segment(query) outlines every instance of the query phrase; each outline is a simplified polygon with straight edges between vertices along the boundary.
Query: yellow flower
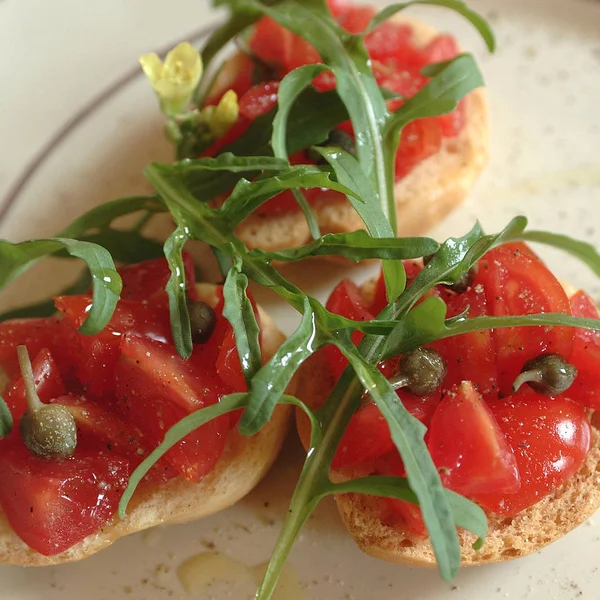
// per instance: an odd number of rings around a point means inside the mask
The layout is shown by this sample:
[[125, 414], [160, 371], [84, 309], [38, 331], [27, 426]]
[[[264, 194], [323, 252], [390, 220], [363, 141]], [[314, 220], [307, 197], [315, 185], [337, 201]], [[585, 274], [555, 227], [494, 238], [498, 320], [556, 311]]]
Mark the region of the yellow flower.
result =
[[213, 106], [205, 107], [201, 113], [201, 120], [206, 123], [210, 131], [215, 138], [219, 138], [225, 135], [231, 127], [237, 121], [239, 114], [239, 110], [238, 97], [235, 91], [230, 89], [222, 97], [217, 106]]
[[140, 57], [140, 63], [144, 72], [148, 78], [160, 101], [163, 112], [169, 116], [174, 116], [184, 110], [201, 78], [203, 70], [203, 64], [199, 53], [191, 44], [185, 42], [178, 45], [168, 53], [164, 62], [154, 53], [146, 54]]

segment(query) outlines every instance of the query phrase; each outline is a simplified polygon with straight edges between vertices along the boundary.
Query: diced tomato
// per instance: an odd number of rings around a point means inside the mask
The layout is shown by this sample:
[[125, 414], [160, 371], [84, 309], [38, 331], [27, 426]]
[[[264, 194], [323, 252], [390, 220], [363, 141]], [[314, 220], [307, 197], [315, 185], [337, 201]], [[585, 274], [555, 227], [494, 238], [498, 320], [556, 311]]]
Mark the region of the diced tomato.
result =
[[253, 35], [249, 43], [252, 50], [260, 59], [267, 63], [282, 65], [286, 65], [291, 58], [293, 49], [293, 34], [288, 30], [282, 27], [275, 21], [269, 17], [263, 17], [256, 23]]
[[399, 179], [406, 175], [419, 163], [438, 152], [442, 143], [442, 132], [439, 124], [434, 118], [426, 118], [413, 121], [404, 127], [402, 131], [399, 145], [396, 156], [396, 178]]
[[368, 34], [365, 39], [365, 45], [370, 56], [374, 60], [384, 62], [391, 59], [402, 60], [402, 57], [415, 52], [414, 47], [411, 42], [413, 31], [411, 27], [407, 25], [400, 25], [387, 21]]
[[600, 409], [600, 379], [599, 375], [600, 355], [600, 347], [593, 343], [585, 341], [579, 337], [575, 339], [574, 349], [570, 360], [577, 369], [578, 373], [574, 382], [571, 386], [565, 393], [565, 395], [584, 406], [595, 409]]
[[[134, 335], [127, 335], [122, 338], [121, 353], [115, 372], [116, 392], [119, 409], [126, 420], [139, 428], [144, 436], [144, 442], [153, 448], [161, 442], [167, 430], [193, 411], [217, 403], [224, 394], [223, 387], [212, 365], [205, 365], [203, 371], [179, 357], [173, 347]], [[191, 481], [197, 481], [213, 469], [223, 450], [229, 425], [229, 416], [225, 415], [204, 425], [187, 436], [165, 455], [167, 460], [178, 472]]]
[[[444, 390], [460, 384], [463, 381], [469, 381], [473, 383], [484, 397], [492, 396], [496, 397], [498, 390], [498, 374], [496, 364], [496, 351], [490, 329], [451, 337], [433, 343], [432, 347], [439, 352], [446, 362], [448, 367], [448, 372], [443, 384]], [[479, 286], [472, 286], [463, 294], [446, 293], [444, 297], [448, 308], [447, 317], [451, 318], [459, 315], [468, 309], [468, 318], [488, 315], [487, 300], [483, 288]]]
[[[593, 319], [599, 319], [598, 307], [594, 301], [586, 292], [580, 290], [570, 297], [571, 312], [573, 316], [582, 318]], [[600, 331], [596, 331], [588, 329], [579, 328], [575, 330], [575, 336], [585, 342], [590, 342], [600, 347]]]
[[20, 372], [16, 349], [17, 345], [25, 345], [31, 358], [37, 355], [44, 349], [49, 349], [62, 375], [65, 379], [70, 377], [72, 370], [72, 354], [70, 346], [74, 335], [71, 327], [62, 319], [53, 317], [49, 318], [19, 319], [6, 321], [0, 324], [0, 366], [11, 381], [20, 376]]
[[[122, 279], [123, 287], [121, 295], [122, 300], [136, 301], [152, 303], [158, 302], [167, 306], [168, 300], [165, 288], [171, 275], [169, 266], [165, 258], [161, 258], [121, 267], [117, 269]], [[185, 270], [187, 291], [190, 298], [196, 299], [195, 276], [195, 268], [193, 259], [189, 253], [183, 252], [183, 259]]]
[[358, 6], [350, 4], [337, 15], [337, 19], [341, 26], [350, 33], [355, 34], [363, 33], [376, 13], [375, 8], [364, 6]]
[[239, 103], [240, 115], [245, 118], [251, 121], [268, 112], [274, 108], [277, 104], [279, 82], [275, 81], [269, 82], [262, 82], [253, 87], [240, 99]]
[[433, 39], [427, 46], [420, 51], [423, 66], [446, 61], [455, 58], [460, 52], [456, 40], [448, 34], [440, 34]]
[[[115, 367], [120, 353], [119, 347], [122, 334], [135, 333], [157, 341], [168, 343], [172, 342], [169, 313], [164, 305], [162, 308], [136, 301], [120, 300], [108, 325], [99, 334], [92, 336], [79, 335], [77, 341], [79, 350], [74, 360], [78, 378], [89, 391], [95, 394], [101, 394], [112, 388]], [[65, 314], [65, 320], [71, 323], [75, 331], [85, 319], [92, 302], [91, 296], [64, 296], [55, 298], [55, 306]], [[140, 276], [144, 277], [148, 272], [141, 271]]]
[[[369, 311], [365, 300], [359, 288], [350, 279], [344, 279], [333, 291], [327, 302], [326, 307], [330, 312], [337, 314], [356, 321], [372, 320], [373, 316]], [[347, 364], [347, 360], [336, 347], [329, 345], [325, 349], [332, 373], [336, 380], [340, 377]], [[359, 331], [354, 331], [352, 335], [353, 344], [357, 345], [364, 335]]]
[[440, 471], [441, 478], [445, 486], [463, 495], [477, 499], [480, 493], [516, 493], [521, 485], [516, 459], [488, 405], [470, 382], [465, 381], [445, 394], [434, 412], [428, 432], [427, 444], [434, 462]]
[[[389, 498], [385, 498], [386, 505], [392, 516], [392, 520], [399, 520], [399, 525], [404, 529], [404, 533], [426, 539], [427, 531], [422, 515], [420, 507], [413, 503], [403, 500]], [[403, 463], [397, 451], [394, 450], [379, 459], [377, 462], [376, 472], [380, 475], [402, 477], [406, 477], [406, 471]]]
[[[53, 399], [66, 393], [65, 385], [61, 377], [56, 364], [48, 349], [42, 349], [31, 362], [33, 374], [37, 393], [42, 402], [49, 402]], [[4, 398], [10, 410], [14, 420], [18, 421], [27, 410], [27, 403], [25, 393], [25, 388], [22, 376], [19, 376], [7, 391]]]
[[223, 383], [236, 392], [240, 392], [247, 391], [247, 384], [241, 366], [237, 347], [233, 330], [231, 329], [226, 335], [222, 344], [217, 358], [216, 367], [217, 372]]
[[[561, 284], [539, 259], [535, 258], [529, 247], [522, 243], [512, 243], [503, 245], [487, 253], [480, 262], [478, 272], [473, 285], [482, 285], [486, 295], [488, 309], [493, 316], [521, 315], [554, 312], [570, 314], [570, 305], [569, 300]], [[506, 395], [510, 393], [514, 381], [520, 372], [525, 362], [545, 353], [556, 353], [568, 359], [573, 351], [574, 329], [567, 327], [515, 327], [495, 329], [492, 334], [496, 350], [500, 394]]]
[[13, 530], [29, 546], [45, 556], [52, 556], [62, 552], [95, 532], [113, 516], [128, 479], [129, 468], [127, 459], [106, 453], [87, 453], [78, 451], [73, 458], [47, 460], [32, 455], [21, 443], [7, 440], [3, 442], [0, 454], [0, 504]]
[[449, 138], [459, 135], [465, 125], [467, 118], [466, 103], [464, 98], [458, 104], [455, 110], [447, 114], [436, 117], [436, 119], [440, 126], [443, 136]]
[[478, 494], [477, 501], [488, 510], [510, 516], [515, 515], [543, 498], [571, 478], [582, 466], [590, 449], [591, 429], [586, 413], [580, 405], [560, 395], [552, 399], [532, 392], [528, 392], [508, 397], [501, 401], [489, 405], [501, 430], [514, 453], [521, 478], [521, 489], [515, 494], [498, 493]]

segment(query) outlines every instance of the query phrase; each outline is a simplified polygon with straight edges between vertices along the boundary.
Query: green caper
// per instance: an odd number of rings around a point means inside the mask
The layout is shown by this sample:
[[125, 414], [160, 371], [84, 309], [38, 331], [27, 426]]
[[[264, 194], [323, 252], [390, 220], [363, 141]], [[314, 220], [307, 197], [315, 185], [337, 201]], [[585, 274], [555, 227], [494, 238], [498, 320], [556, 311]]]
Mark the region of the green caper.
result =
[[19, 428], [21, 436], [26, 447], [34, 454], [43, 458], [64, 458], [72, 456], [77, 444], [77, 430], [74, 418], [67, 408], [58, 404], [45, 405], [33, 412], [29, 411], [22, 417]]
[[440, 387], [447, 372], [447, 367], [446, 363], [439, 353], [434, 350], [425, 348], [419, 348], [411, 352], [404, 354], [401, 359], [399, 364], [400, 370], [397, 376], [390, 380], [395, 390], [404, 387], [411, 393], [418, 396], [427, 396], [433, 393]]
[[67, 408], [59, 404], [49, 405], [43, 404], [37, 395], [35, 380], [26, 346], [17, 346], [17, 352], [20, 368], [23, 379], [28, 410], [22, 418], [20, 424], [20, 433], [26, 447], [34, 454], [43, 458], [65, 458], [73, 455], [77, 444], [77, 430], [74, 418]]
[[217, 320], [215, 312], [208, 304], [202, 301], [189, 301], [188, 306], [193, 343], [198, 344], [206, 343], [210, 338], [215, 328]]
[[548, 395], [557, 395], [563, 393], [572, 385], [578, 374], [576, 367], [574, 366], [561, 356], [557, 354], [545, 354], [531, 360], [524, 365], [520, 374], [515, 381], [513, 385], [513, 392], [516, 392], [524, 383], [528, 383], [536, 392]]

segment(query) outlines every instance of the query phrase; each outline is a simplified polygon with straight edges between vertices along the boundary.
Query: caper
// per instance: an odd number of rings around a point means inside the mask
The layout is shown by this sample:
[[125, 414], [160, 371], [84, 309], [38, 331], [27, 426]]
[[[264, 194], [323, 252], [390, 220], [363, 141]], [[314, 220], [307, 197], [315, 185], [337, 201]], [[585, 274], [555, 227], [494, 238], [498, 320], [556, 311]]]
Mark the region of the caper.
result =
[[20, 433], [26, 447], [34, 454], [43, 458], [65, 458], [73, 455], [77, 442], [77, 428], [73, 417], [66, 407], [58, 404], [46, 405], [32, 412], [28, 411], [22, 418], [20, 424]]
[[43, 404], [37, 395], [35, 381], [28, 353], [25, 346], [18, 346], [17, 351], [21, 373], [23, 378], [28, 409], [20, 423], [20, 433], [26, 447], [34, 454], [43, 458], [65, 458], [73, 455], [77, 444], [77, 430], [74, 418], [67, 408], [58, 404], [52, 405]]
[[447, 372], [447, 367], [446, 363], [439, 353], [434, 350], [425, 348], [419, 348], [411, 352], [404, 354], [401, 359], [399, 365], [400, 369], [398, 374], [390, 380], [395, 390], [404, 387], [411, 393], [418, 396], [427, 396], [433, 393], [440, 387]]
[[[471, 286], [479, 268], [477, 262], [467, 271], [463, 272], [454, 284], [444, 285], [444, 287], [453, 291], [458, 294], [465, 293]], [[423, 257], [423, 262], [425, 266], [432, 260], [435, 255], [434, 254]]]
[[548, 395], [557, 395], [563, 393], [572, 385], [578, 374], [576, 367], [561, 356], [557, 354], [544, 354], [525, 363], [520, 374], [515, 381], [513, 385], [513, 392], [516, 392], [524, 383], [528, 383], [536, 392]]
[[217, 320], [215, 312], [208, 304], [202, 301], [190, 301], [188, 304], [188, 310], [190, 321], [193, 343], [198, 344], [206, 343], [210, 338], [215, 328]]

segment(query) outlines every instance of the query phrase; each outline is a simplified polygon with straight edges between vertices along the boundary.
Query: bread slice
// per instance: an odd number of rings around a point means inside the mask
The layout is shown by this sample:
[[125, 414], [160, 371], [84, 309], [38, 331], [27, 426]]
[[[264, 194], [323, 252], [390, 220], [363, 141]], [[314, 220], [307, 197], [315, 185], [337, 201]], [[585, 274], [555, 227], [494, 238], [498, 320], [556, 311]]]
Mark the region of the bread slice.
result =
[[[215, 469], [198, 483], [193, 483], [179, 477], [162, 484], [140, 486], [130, 504], [126, 518], [122, 522], [116, 516], [99, 531], [59, 555], [46, 557], [33, 550], [17, 537], [4, 516], [0, 512], [0, 563], [28, 566], [49, 565], [79, 560], [109, 546], [119, 538], [158, 525], [186, 522], [204, 517], [231, 506], [252, 490], [268, 471], [277, 456], [288, 430], [291, 412], [290, 407], [281, 405], [276, 410], [270, 422], [254, 437], [243, 437], [236, 429], [230, 432], [226, 448]], [[263, 359], [269, 359], [285, 339], [268, 315], [259, 308], [262, 330]], [[199, 283], [198, 290], [200, 298], [214, 305], [218, 302], [214, 286]]]
[[[591, 417], [592, 431], [591, 449], [584, 464], [576, 475], [541, 501], [514, 517], [492, 514], [488, 515], [489, 525], [488, 533], [483, 548], [476, 552], [472, 547], [475, 536], [463, 530], [459, 531], [463, 566], [468, 566], [509, 560], [530, 554], [555, 541], [588, 519], [600, 506], [600, 422]], [[435, 559], [432, 547], [428, 540], [406, 534], [398, 525], [386, 522], [386, 503], [382, 498], [355, 494], [342, 494], [335, 498], [343, 522], [361, 550], [367, 554], [393, 563], [416, 566], [435, 566]], [[307, 364], [299, 380], [298, 397], [313, 405], [324, 401], [334, 382], [327, 366], [314, 357]], [[371, 474], [359, 468], [331, 472], [331, 480], [342, 481]], [[297, 422], [300, 436], [306, 446], [310, 430], [308, 420], [301, 414], [297, 412]], [[374, 281], [369, 281], [362, 288], [366, 297], [371, 298], [374, 292]], [[568, 293], [572, 295], [576, 290], [565, 285]]]
[[[465, 98], [467, 119], [465, 126], [458, 136], [444, 139], [440, 152], [422, 162], [395, 185], [398, 236], [421, 235], [442, 219], [467, 197], [487, 161], [489, 141], [487, 101], [484, 90], [478, 89]], [[273, 251], [307, 243], [312, 240], [303, 214], [300, 210], [292, 212], [253, 214], [237, 227], [236, 233], [249, 247]], [[364, 223], [346, 199], [332, 201], [326, 192], [321, 199], [317, 199], [313, 207], [322, 233], [344, 233], [364, 228]], [[224, 92], [231, 84], [243, 60], [236, 54], [225, 66], [214, 85], [211, 95]], [[414, 32], [413, 42], [418, 46], [424, 46], [437, 34], [436, 30], [418, 21], [397, 18], [396, 21], [409, 24]]]

